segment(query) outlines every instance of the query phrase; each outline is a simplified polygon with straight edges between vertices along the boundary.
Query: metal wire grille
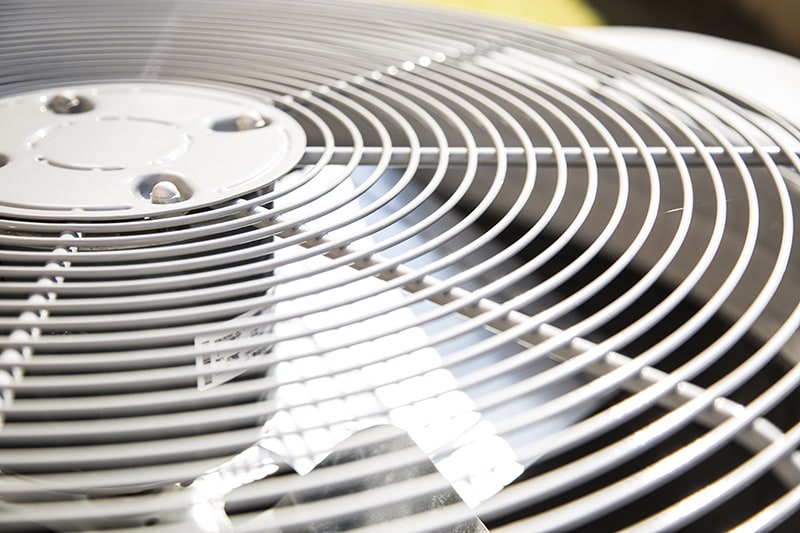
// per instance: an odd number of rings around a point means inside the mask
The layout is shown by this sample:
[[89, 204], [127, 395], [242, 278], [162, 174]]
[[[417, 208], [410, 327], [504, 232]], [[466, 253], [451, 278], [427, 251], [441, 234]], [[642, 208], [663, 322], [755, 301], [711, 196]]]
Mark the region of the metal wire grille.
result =
[[[164, 527], [182, 523], [194, 493], [184, 486], [260, 440], [263, 448], [310, 468], [346, 435], [377, 422], [404, 424], [450, 481], [498, 531], [540, 531], [575, 528], [612, 515], [635, 531], [670, 529], [697, 522], [763, 477], [773, 490], [726, 526], [752, 530], [789, 520], [800, 504], [797, 412], [785, 406], [797, 400], [798, 265], [794, 240], [799, 131], [778, 117], [670, 70], [545, 31], [457, 14], [359, 2], [46, 2], [6, 3], [0, 17], [0, 96], [106, 82], [199, 84], [268, 101], [303, 126], [307, 145], [298, 167], [273, 184], [189, 212], [174, 208], [149, 218], [43, 212], [22, 219], [2, 207], [0, 330], [4, 426], [0, 430], [3, 524], [60, 528], [133, 527], [156, 515]], [[222, 495], [237, 530], [264, 530], [259, 513], [284, 490], [285, 477], [268, 476]], [[288, 524], [294, 527], [377, 506], [379, 496], [368, 494], [298, 507]], [[446, 506], [387, 521], [386, 530], [437, 530], [465, 520], [463, 506]], [[355, 484], [373, 468], [402, 468], [409, 457], [390, 453], [381, 461], [340, 464], [327, 482]], [[441, 490], [441, 477], [424, 475], [394, 491], [394, 498], [411, 499]], [[645, 516], [621, 512], [663, 487], [672, 487]], [[743, 450], [714, 471], [709, 466], [720, 449]], [[508, 460], [469, 470], [464, 464], [504, 452]], [[467, 435], [476, 452], [449, 470]], [[0, 177], [14, 173], [14, 157], [5, 157]], [[495, 493], [525, 469], [526, 478]]]

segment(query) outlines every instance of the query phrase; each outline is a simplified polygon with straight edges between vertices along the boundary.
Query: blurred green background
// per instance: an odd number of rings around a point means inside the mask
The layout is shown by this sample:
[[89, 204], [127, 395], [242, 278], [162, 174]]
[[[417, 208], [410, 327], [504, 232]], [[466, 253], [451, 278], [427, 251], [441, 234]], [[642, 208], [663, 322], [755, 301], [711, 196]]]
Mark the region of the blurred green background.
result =
[[524, 18], [537, 22], [556, 25], [581, 25], [600, 24], [602, 20], [597, 13], [588, 3], [581, 0], [415, 0], [424, 3], [457, 7], [480, 11], [487, 13]]
[[708, 34], [757, 45], [800, 56], [800, 0], [676, 0], [662, 1], [630, 0], [410, 0], [415, 2], [463, 8], [493, 14], [517, 17], [551, 25], [593, 25], [597, 24], [647, 26], [684, 30]]

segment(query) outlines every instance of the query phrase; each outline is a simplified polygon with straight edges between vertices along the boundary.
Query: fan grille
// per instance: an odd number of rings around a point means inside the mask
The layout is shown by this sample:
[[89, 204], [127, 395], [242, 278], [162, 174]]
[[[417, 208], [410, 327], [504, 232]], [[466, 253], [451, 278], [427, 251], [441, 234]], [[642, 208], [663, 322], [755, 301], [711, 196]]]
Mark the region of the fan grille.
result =
[[[311, 468], [348, 435], [375, 424], [391, 422], [406, 430], [480, 517], [505, 532], [576, 528], [608, 515], [617, 527], [654, 531], [697, 523], [737, 493], [753, 494], [752, 482], [766, 478], [772, 492], [737, 519], [745, 531], [785, 522], [797, 510], [800, 480], [796, 410], [776, 407], [795, 400], [800, 377], [795, 334], [800, 321], [795, 242], [799, 131], [780, 117], [676, 72], [549, 31], [456, 13], [360, 2], [74, 2], [5, 4], [0, 17], [0, 95], [10, 108], [30, 94], [48, 96], [72, 87], [97, 88], [90, 115], [103, 113], [103, 86], [203, 88], [268, 105], [286, 132], [287, 164], [250, 186], [199, 204], [148, 204], [148, 213], [33, 214], [0, 205], [0, 336], [4, 425], [0, 430], [3, 525], [62, 528], [122, 527], [184, 520], [200, 487], [239, 468], [257, 473], [280, 458], [300, 470]], [[207, 501], [226, 500], [236, 530], [264, 530], [262, 510], [282, 492], [283, 475], [236, 482]], [[379, 505], [375, 498], [358, 497], [289, 510], [296, 526]], [[470, 520], [460, 505], [394, 519], [386, 529], [430, 530]], [[0, 176], [17, 176], [25, 146], [5, 131], [0, 137]], [[408, 500], [442, 489], [439, 476], [420, 476]], [[331, 468], [330, 483], [359, 479], [358, 461]], [[230, 152], [214, 145], [214, 172], [235, 174]], [[624, 511], [652, 494], [645, 514]], [[122, 183], [142, 173], [110, 168]], [[389, 466], [406, 465], [407, 458], [388, 455]], [[721, 466], [713, 459], [719, 450], [732, 450]], [[527, 467], [525, 479], [506, 486]]]

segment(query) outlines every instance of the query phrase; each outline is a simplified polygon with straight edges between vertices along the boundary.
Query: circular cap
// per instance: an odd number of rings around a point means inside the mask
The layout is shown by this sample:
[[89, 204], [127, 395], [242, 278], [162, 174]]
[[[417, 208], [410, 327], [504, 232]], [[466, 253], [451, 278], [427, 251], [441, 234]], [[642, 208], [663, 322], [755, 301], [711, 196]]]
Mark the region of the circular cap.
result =
[[[8, 162], [0, 168], [0, 214], [33, 218], [77, 218], [108, 219], [167, 214], [218, 203], [267, 186], [297, 165], [307, 144], [303, 128], [287, 114], [266, 103], [236, 92], [176, 85], [148, 84], [107, 84], [84, 87], [65, 87], [0, 99], [0, 150]], [[52, 103], [68, 93], [83, 102], [66, 113], [56, 111]]]
[[122, 117], [98, 118], [94, 120], [69, 121], [58, 124], [51, 128], [42, 130], [37, 139], [30, 142], [30, 147], [40, 161], [53, 166], [79, 170], [120, 170], [143, 165], [154, 166], [178, 158], [190, 147], [192, 139], [180, 126], [143, 119]]

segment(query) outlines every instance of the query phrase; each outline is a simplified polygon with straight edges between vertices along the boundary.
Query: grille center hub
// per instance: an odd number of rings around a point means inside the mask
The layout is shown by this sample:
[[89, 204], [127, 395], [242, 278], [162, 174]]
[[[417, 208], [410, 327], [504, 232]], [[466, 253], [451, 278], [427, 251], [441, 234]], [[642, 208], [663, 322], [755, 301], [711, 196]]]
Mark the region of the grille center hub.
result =
[[296, 166], [306, 150], [305, 130], [288, 114], [261, 98], [222, 89], [158, 83], [102, 84], [33, 92], [0, 99], [0, 151], [4, 164], [0, 165], [0, 215], [41, 219], [125, 219], [165, 215], [230, 202], [246, 194], [269, 190], [273, 183]]

